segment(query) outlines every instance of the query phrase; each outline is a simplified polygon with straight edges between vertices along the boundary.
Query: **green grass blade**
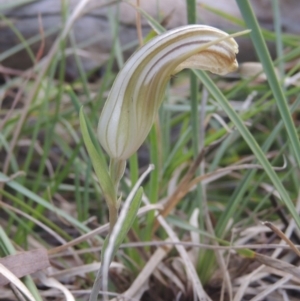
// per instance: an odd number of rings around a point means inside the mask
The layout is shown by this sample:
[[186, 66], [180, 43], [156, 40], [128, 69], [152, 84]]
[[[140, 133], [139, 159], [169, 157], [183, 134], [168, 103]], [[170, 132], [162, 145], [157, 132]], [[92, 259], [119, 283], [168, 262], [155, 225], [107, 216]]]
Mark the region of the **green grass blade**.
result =
[[5, 10], [11, 9], [15, 9], [16, 7], [21, 6], [32, 3], [33, 2], [37, 2], [37, 0], [16, 0], [12, 1], [6, 1], [1, 3], [0, 6], [0, 11]]
[[6, 17], [0, 13], [0, 17], [1, 21], [5, 22], [6, 25], [11, 29], [22, 44], [23, 45], [25, 50], [29, 57], [33, 64], [34, 62], [35, 64], [35, 56], [28, 44], [28, 42], [17, 28], [14, 24], [14, 22]]
[[[274, 18], [274, 25], [276, 36], [276, 47], [277, 57], [278, 59], [284, 56], [283, 47], [283, 43], [281, 25], [281, 18], [280, 9], [279, 0], [273, 0], [272, 2], [272, 6]], [[280, 79], [281, 81], [284, 77], [284, 61], [280, 60], [278, 63], [278, 67], [280, 72]]]
[[[161, 154], [160, 150], [162, 143], [158, 134], [158, 127], [156, 122], [152, 127], [149, 136], [150, 144], [150, 161], [155, 167], [154, 171], [150, 175], [149, 187], [148, 196], [149, 194], [149, 199], [152, 204], [157, 203], [159, 198], [160, 179], [161, 161]], [[145, 237], [145, 240], [150, 240], [151, 238], [154, 220], [155, 220], [155, 216], [154, 211], [148, 213], [146, 221], [146, 228], [145, 226], [143, 237]]]
[[92, 161], [93, 166], [97, 176], [103, 193], [108, 204], [114, 204], [117, 199], [115, 189], [114, 191], [114, 186], [108, 172], [108, 168], [106, 163], [97, 151], [90, 137], [86, 121], [83, 112], [83, 108], [81, 108], [80, 113], [80, 125], [83, 138], [90, 157]]
[[220, 105], [231, 120], [235, 125], [242, 136], [268, 175], [273, 184], [275, 188], [278, 192], [280, 196], [282, 201], [287, 207], [289, 211], [295, 220], [296, 224], [300, 227], [300, 219], [297, 212], [296, 213], [295, 207], [283, 185], [267, 159], [264, 153], [253, 136], [249, 131], [239, 116], [232, 107], [216, 85], [214, 83], [205, 72], [198, 70], [194, 71], [206, 87], [211, 94]]
[[[200, 122], [198, 107], [199, 103], [198, 98], [199, 93], [198, 92], [198, 77], [194, 74], [193, 70], [189, 70], [190, 74], [190, 90], [191, 112], [191, 119], [192, 137], [193, 157], [195, 161], [200, 151], [200, 139], [204, 141], [204, 137], [205, 136], [201, 137], [201, 133], [200, 126], [205, 123], [202, 119]], [[196, 198], [200, 212], [199, 219], [199, 225], [201, 229], [204, 229], [204, 221], [205, 219], [203, 215], [204, 201], [204, 197], [205, 189], [201, 183], [197, 185], [196, 192]], [[197, 24], [197, 17], [196, 0], [186, 0], [187, 10], [187, 16], [189, 24]], [[197, 168], [196, 175], [201, 175], [201, 168]], [[204, 267], [205, 272], [203, 273], [207, 274], [207, 271]], [[203, 143], [201, 142], [201, 148]]]
[[41, 197], [31, 191], [25, 187], [13, 180], [11, 180], [5, 175], [1, 172], [0, 173], [0, 181], [1, 181], [5, 182], [7, 186], [8, 186], [12, 189], [39, 204], [51, 211], [55, 213], [65, 219], [70, 223], [75, 226], [79, 229], [84, 232], [86, 232], [90, 231], [90, 229], [68, 214], [64, 211], [54, 206]]
[[257, 20], [251, 7], [248, 0], [236, 0], [247, 26], [251, 29], [250, 35], [260, 61], [262, 63], [265, 74], [266, 73], [268, 80], [279, 110], [281, 117], [284, 122], [285, 126], [287, 132], [293, 148], [295, 159], [300, 167], [300, 144], [296, 129], [293, 122], [292, 117], [289, 112], [287, 101], [276, 75], [271, 58], [262, 34]]
[[196, 12], [197, 12], [196, 7], [196, 1], [194, 0], [186, 0], [187, 8], [187, 14], [188, 22], [189, 24], [193, 24], [197, 23], [197, 19]]

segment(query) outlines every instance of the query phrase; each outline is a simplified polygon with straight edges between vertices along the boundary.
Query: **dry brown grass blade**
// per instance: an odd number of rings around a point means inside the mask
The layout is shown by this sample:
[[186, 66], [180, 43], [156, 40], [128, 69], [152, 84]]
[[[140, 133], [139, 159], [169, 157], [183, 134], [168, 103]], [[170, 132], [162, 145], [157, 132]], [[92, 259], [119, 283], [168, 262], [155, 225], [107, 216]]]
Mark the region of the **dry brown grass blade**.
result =
[[[18, 279], [12, 272], [3, 265], [0, 262], [0, 273], [8, 279], [11, 285], [11, 289], [13, 292], [15, 297], [17, 297], [19, 301], [24, 301], [25, 295], [28, 301], [36, 301], [32, 294], [31, 293], [28, 289], [23, 283], [23, 282]], [[2, 290], [1, 292], [1, 298], [2, 296]], [[22, 291], [23, 295], [21, 293]]]
[[[168, 235], [170, 240], [171, 240], [176, 243], [177, 243], [175, 247], [180, 255], [185, 265], [186, 270], [186, 274], [187, 274], [193, 286], [194, 291], [195, 293], [198, 297], [200, 301], [211, 301], [210, 297], [208, 296], [204, 290], [193, 263], [192, 263], [188, 254], [184, 247], [180, 245], [180, 241], [178, 237], [171, 227], [168, 224], [162, 216], [156, 210], [157, 219], [160, 224], [164, 229]], [[149, 201], [145, 198], [144, 197], [143, 202], [148, 205]], [[200, 162], [198, 164], [201, 162], [202, 158], [200, 158]], [[197, 168], [197, 164], [195, 168]], [[198, 158], [196, 159], [199, 159], [199, 155]]]
[[24, 176], [27, 174], [23, 171], [17, 171], [17, 172], [11, 175], [6, 179], [0, 179], [0, 183], [6, 183], [11, 181], [17, 178], [17, 177]]
[[[0, 63], [0, 74], [3, 74], [5, 76], [17, 76], [21, 78], [26, 78], [35, 79], [36, 77], [36, 75], [31, 72], [21, 70], [17, 69], [10, 68], [2, 65]], [[30, 78], [29, 76], [29, 72], [31, 76]], [[30, 70], [31, 71], [32, 67]]]
[[[248, 275], [244, 275], [234, 280], [240, 284], [240, 286], [235, 294], [234, 301], [241, 301], [247, 289], [249, 288], [250, 284], [259, 281], [267, 275], [272, 274], [280, 277], [284, 277], [279, 283], [284, 283], [289, 280], [293, 278], [294, 282], [299, 282], [299, 277], [293, 277], [293, 275], [289, 269], [291, 267], [296, 270], [296, 267], [292, 265], [286, 269], [279, 269], [280, 265], [274, 260], [272, 261], [273, 258], [277, 258], [281, 253], [283, 248], [286, 249], [290, 249], [290, 246], [286, 245], [282, 239], [279, 245], [275, 249], [270, 257], [262, 258], [257, 252], [258, 261], [263, 261], [263, 264], [249, 274]], [[252, 229], [247, 228], [244, 232], [246, 235], [246, 241], [244, 237], [235, 242], [236, 244], [243, 245], [249, 241], [250, 241], [260, 233], [268, 231], [269, 232], [273, 230], [264, 226], [261, 225], [261, 224], [254, 227], [251, 227]], [[285, 232], [285, 236], [290, 237], [296, 228], [295, 221], [291, 218]], [[272, 190], [272, 187], [266, 184], [262, 183], [260, 185], [270, 193], [277, 195], [279, 192]], [[262, 297], [260, 298], [253, 298], [254, 301], [263, 300], [265, 292], [263, 291], [256, 295], [256, 297]], [[278, 288], [277, 282], [276, 282], [268, 287], [268, 292], [269, 292]], [[296, 209], [299, 214], [300, 208], [300, 195], [298, 195]], [[280, 263], [283, 261], [276, 260]], [[278, 224], [275, 228], [279, 228]], [[268, 267], [266, 270], [266, 264]], [[253, 258], [255, 259], [255, 254]]]
[[[17, 214], [22, 216], [31, 221], [43, 229], [49, 234], [53, 237], [59, 242], [63, 244], [67, 243], [64, 238], [63, 238], [58, 234], [50, 228], [43, 223], [36, 219], [30, 215], [1, 201], [0, 202], [0, 208], [2, 207], [7, 209]], [[70, 246], [69, 250], [72, 255], [73, 253], [74, 258], [79, 265], [82, 262], [80, 258]]]
[[[224, 253], [219, 250], [215, 249], [214, 251], [216, 258], [218, 264], [221, 272], [223, 275], [224, 290], [225, 290], [225, 286], [228, 296], [229, 300], [231, 301], [233, 297], [233, 293], [230, 275], [228, 269], [227, 265], [224, 258]], [[202, 185], [202, 208], [201, 208], [203, 212], [202, 215], [205, 221], [205, 223], [207, 230], [210, 235], [215, 236], [214, 226], [210, 217], [206, 194], [206, 190], [204, 185]], [[216, 240], [212, 240], [212, 244], [215, 246], [219, 246], [219, 244]], [[220, 301], [223, 301], [223, 295], [221, 295]]]
[[[189, 184], [189, 189], [187, 190], [190, 190], [196, 185], [201, 182], [210, 182], [233, 172], [234, 171], [250, 169], [258, 169], [262, 170], [263, 168], [261, 165], [257, 164], [235, 164], [230, 166], [218, 169], [209, 173], [201, 175], [192, 180]], [[273, 167], [273, 169], [279, 171], [285, 168], [285, 164], [283, 167]]]
[[[128, 290], [122, 294], [122, 297], [117, 300], [126, 300], [135, 299], [137, 298], [137, 294], [140, 294], [140, 291], [141, 287], [146, 287], [145, 285], [149, 278], [154, 272], [163, 259], [168, 253], [172, 248], [172, 246], [168, 245], [170, 246], [163, 246], [158, 248], [151, 257], [146, 264], [142, 270], [132, 284]], [[116, 301], [117, 299], [113, 299], [112, 301]]]
[[[180, 201], [193, 187], [201, 182], [209, 182], [224, 176], [236, 170], [255, 169], [262, 169], [262, 166], [257, 164], [241, 164], [237, 165], [237, 164], [223, 168], [218, 169], [210, 173], [201, 175], [193, 179], [193, 177], [199, 165], [202, 161], [206, 152], [203, 149], [200, 153], [178, 185], [177, 189], [174, 192], [168, 199], [164, 208], [161, 212], [161, 215], [165, 217], [173, 210]], [[153, 229], [154, 233], [156, 231], [159, 225], [158, 222], [156, 222]], [[285, 163], [283, 167], [274, 167], [274, 170], [281, 170], [285, 167]], [[270, 153], [267, 157], [272, 157], [276, 154]]]
[[275, 233], [290, 246], [290, 247], [300, 258], [300, 252], [288, 237], [279, 229], [273, 224], [269, 222], [265, 222], [262, 224], [268, 227]]
[[53, 237], [59, 242], [62, 243], [66, 243], [65, 239], [64, 239], [58, 234], [50, 228], [41, 222], [30, 215], [18, 209], [1, 201], [0, 202], [0, 208], [4, 208], [17, 214], [24, 217], [29, 220], [36, 224], [38, 226], [45, 230], [45, 231]]
[[275, 259], [268, 256], [263, 255], [258, 253], [255, 253], [255, 260], [265, 265], [281, 271], [283, 271], [292, 275], [300, 279], [300, 269], [297, 267], [293, 265], [288, 263], [281, 260]]
[[[268, 286], [262, 291], [255, 295], [256, 296], [250, 300], [255, 301], [264, 300], [265, 297], [269, 296], [271, 292], [277, 291], [282, 288], [283, 285], [291, 280], [294, 283], [298, 283], [300, 282], [299, 278], [294, 277], [289, 271], [284, 271], [280, 269], [276, 268], [269, 267], [265, 267], [265, 264], [260, 267], [266, 272], [282, 278], [274, 283]], [[276, 233], [281, 239], [280, 246], [284, 246], [289, 249], [291, 248], [290, 244], [286, 245], [287, 239], [297, 232], [297, 228], [294, 220], [290, 220], [286, 219], [283, 223], [287, 228], [284, 234], [278, 227], [271, 224], [270, 230]], [[282, 250], [281, 248], [276, 248], [272, 255], [273, 258], [279, 256]], [[296, 207], [298, 213], [300, 209], [300, 195], [298, 195]], [[293, 247], [297, 248], [300, 246], [294, 246]], [[284, 216], [281, 220], [285, 220]], [[283, 300], [288, 300], [287, 298]]]
[[[36, 250], [28, 251], [5, 257], [0, 259], [0, 263], [10, 270], [13, 274], [19, 278], [33, 273], [44, 269], [50, 266], [47, 251], [46, 249], [38, 249]], [[9, 283], [8, 279], [0, 274], [0, 286], [7, 285], [5, 284]]]
[[39, 12], [38, 18], [39, 26], [39, 30], [41, 38], [41, 42], [38, 50], [36, 56], [36, 62], [40, 61], [44, 53], [45, 47], [45, 40], [44, 27], [43, 27], [41, 14]]
[[59, 290], [63, 293], [66, 301], [75, 301], [75, 299], [74, 297], [67, 287], [55, 279], [46, 277], [47, 276], [42, 273], [40, 273], [39, 276], [40, 281], [46, 286], [58, 289]]
[[[93, 262], [93, 263], [76, 266], [59, 270], [52, 269], [52, 271], [48, 272], [47, 275], [48, 277], [57, 279], [58, 280], [69, 279], [74, 276], [85, 277], [85, 274], [98, 271], [102, 263], [98, 262]], [[122, 270], [126, 269], [126, 267], [120, 263], [116, 262], [112, 262], [110, 269], [115, 269]]]
[[[92, 238], [97, 235], [107, 232], [109, 228], [109, 223], [106, 224], [101, 226], [93, 230], [88, 233], [84, 234], [77, 238], [67, 243], [49, 250], [47, 254], [51, 255], [64, 251], [69, 248], [69, 247], [74, 246], [91, 238]], [[141, 208], [138, 211], [137, 217], [139, 217], [152, 210], [157, 210], [161, 209], [161, 205], [157, 204], [153, 204], [155, 205], [148, 205]]]
[[[168, 215], [171, 211], [179, 202], [182, 198], [188, 191], [189, 187], [189, 183], [194, 175], [199, 165], [203, 159], [205, 154], [205, 150], [202, 150], [198, 155], [197, 157], [185, 175], [180, 182], [177, 188], [174, 192], [168, 199], [164, 208], [160, 213], [160, 215], [164, 217]], [[156, 231], [159, 226], [159, 223], [160, 222], [156, 221], [153, 228], [153, 233]]]
[[[142, 27], [141, 24], [141, 15], [138, 9], [136, 12], [136, 23], [137, 33], [140, 47], [141, 46], [143, 45]], [[136, 0], [136, 3], [137, 7], [140, 7], [140, 0]]]
[[[187, 252], [186, 252], [185, 248], [180, 245], [176, 245], [176, 248], [185, 265], [186, 271], [187, 274], [189, 278], [193, 285], [193, 288], [199, 299], [199, 300], [204, 301], [211, 301], [210, 297], [208, 296], [204, 290], [195, 268], [192, 263]], [[172, 241], [176, 242], [180, 242], [180, 240], [172, 229], [161, 215], [158, 215], [157, 218], [159, 222], [167, 233]]]
[[[292, 279], [292, 277], [291, 275], [287, 275], [285, 276], [273, 284], [268, 286], [268, 287], [253, 298], [249, 301], [257, 301], [264, 300], [265, 297], [269, 297], [270, 293], [271, 293], [276, 290], [280, 289], [282, 285], [283, 285], [287, 282]], [[291, 300], [289, 299], [283, 299], [286, 300]]]

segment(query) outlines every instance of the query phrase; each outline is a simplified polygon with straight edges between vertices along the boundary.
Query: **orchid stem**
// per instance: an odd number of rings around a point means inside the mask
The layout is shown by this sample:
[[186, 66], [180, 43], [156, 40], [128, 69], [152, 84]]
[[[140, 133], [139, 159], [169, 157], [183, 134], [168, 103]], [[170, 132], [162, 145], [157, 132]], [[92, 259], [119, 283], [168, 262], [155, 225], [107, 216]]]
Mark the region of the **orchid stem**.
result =
[[[111, 178], [114, 185], [115, 190], [116, 194], [117, 195], [119, 183], [124, 174], [125, 169], [126, 165], [126, 160], [122, 160], [113, 158], [111, 158], [109, 168], [109, 173]], [[117, 203], [117, 200], [116, 201]]]
[[[118, 188], [121, 178], [123, 177], [126, 165], [126, 160], [122, 160], [111, 158], [109, 168], [109, 173], [114, 186], [115, 194], [117, 197], [118, 193]], [[120, 204], [118, 199], [116, 196], [116, 198], [113, 202], [109, 207], [109, 218], [110, 228], [109, 232], [110, 234], [117, 220], [118, 216], [118, 211]]]

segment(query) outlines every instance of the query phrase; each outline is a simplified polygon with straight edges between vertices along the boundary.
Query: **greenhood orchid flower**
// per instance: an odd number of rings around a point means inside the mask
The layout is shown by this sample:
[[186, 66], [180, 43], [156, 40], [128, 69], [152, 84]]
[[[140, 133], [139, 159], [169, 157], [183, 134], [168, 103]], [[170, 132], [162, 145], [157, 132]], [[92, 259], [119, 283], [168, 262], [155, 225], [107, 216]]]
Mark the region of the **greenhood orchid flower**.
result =
[[151, 128], [159, 108], [163, 100], [166, 86], [171, 76], [185, 68], [193, 68], [206, 70], [221, 75], [234, 71], [237, 67], [236, 54], [238, 50], [238, 46], [234, 39], [229, 37], [227, 33], [212, 27], [201, 25], [188, 25], [168, 31], [154, 38], [134, 53], [128, 60], [116, 78], [101, 114], [98, 126], [98, 137], [101, 144], [111, 158], [117, 160], [126, 160], [139, 148], [146, 138]]

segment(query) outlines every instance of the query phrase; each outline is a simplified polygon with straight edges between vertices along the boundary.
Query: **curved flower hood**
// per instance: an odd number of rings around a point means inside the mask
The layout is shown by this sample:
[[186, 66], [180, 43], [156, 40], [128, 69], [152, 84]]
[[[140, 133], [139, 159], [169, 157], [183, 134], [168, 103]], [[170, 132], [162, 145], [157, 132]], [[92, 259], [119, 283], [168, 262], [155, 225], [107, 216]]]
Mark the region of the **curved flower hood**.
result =
[[218, 74], [223, 75], [233, 71], [237, 68], [236, 54], [238, 50], [238, 46], [234, 39], [229, 37], [227, 33], [209, 26], [199, 25], [188, 25], [168, 31], [156, 37], [135, 52], [128, 60], [116, 78], [101, 114], [98, 126], [98, 137], [101, 144], [112, 159], [126, 160], [139, 148], [146, 138], [152, 126], [154, 119], [163, 100], [166, 85], [171, 76], [185, 68], [193, 68], [206, 70]]

